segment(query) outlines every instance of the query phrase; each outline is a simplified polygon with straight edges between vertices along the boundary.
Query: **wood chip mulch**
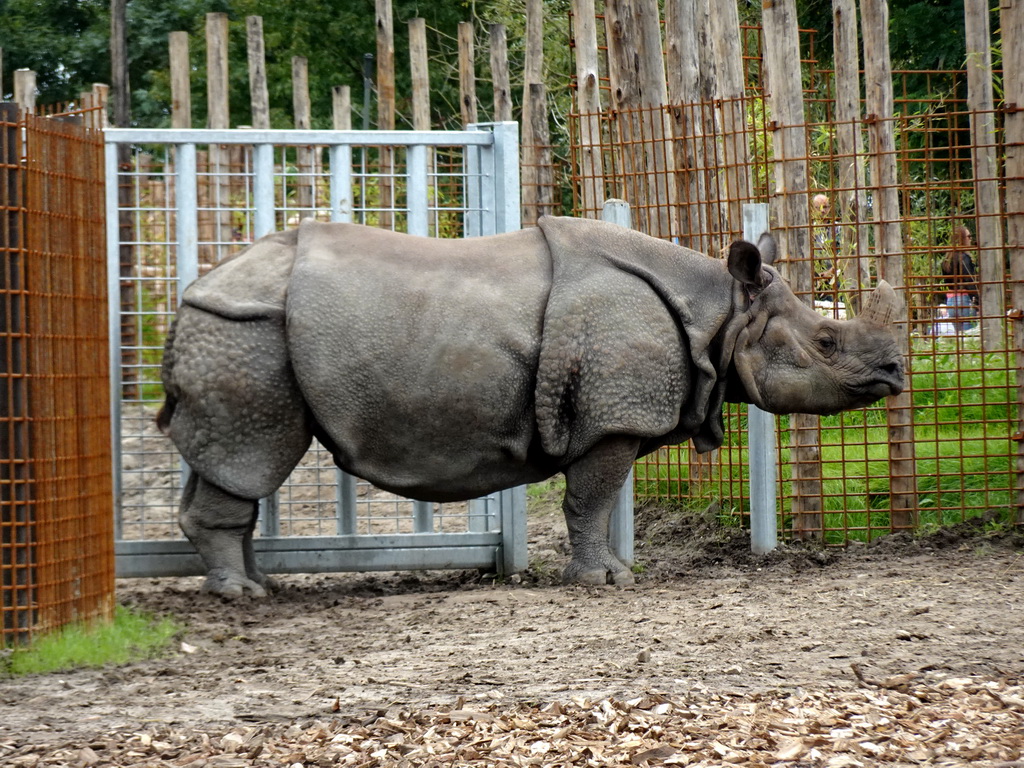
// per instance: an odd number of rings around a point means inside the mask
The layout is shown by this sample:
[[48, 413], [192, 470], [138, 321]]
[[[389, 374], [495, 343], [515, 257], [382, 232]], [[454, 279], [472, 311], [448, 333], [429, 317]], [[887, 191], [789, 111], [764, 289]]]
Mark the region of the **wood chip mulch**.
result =
[[627, 700], [606, 699], [510, 705], [498, 690], [481, 699], [457, 702], [453, 710], [429, 709], [409, 711], [396, 707], [360, 719], [327, 714], [321, 719], [198, 730], [179, 725], [151, 725], [140, 731], [102, 735], [83, 745], [29, 745], [0, 740], [0, 766], [143, 766], [207, 768], [342, 766], [369, 768], [376, 766], [819, 766], [837, 768], [884, 765], [907, 766], [992, 766], [1024, 768], [1024, 685], [957, 677], [927, 682], [918, 673], [875, 681], [854, 665], [855, 685], [842, 683], [820, 689], [771, 694], [725, 693], [699, 689], [680, 699], [654, 694]]

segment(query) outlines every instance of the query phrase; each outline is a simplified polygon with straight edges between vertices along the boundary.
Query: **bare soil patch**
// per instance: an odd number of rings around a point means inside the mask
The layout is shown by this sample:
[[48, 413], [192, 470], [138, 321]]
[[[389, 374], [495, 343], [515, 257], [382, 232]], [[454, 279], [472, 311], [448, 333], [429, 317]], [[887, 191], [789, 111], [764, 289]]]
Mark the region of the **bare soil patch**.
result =
[[988, 532], [984, 523], [971, 523], [924, 538], [894, 537], [845, 552], [790, 545], [764, 558], [751, 556], [745, 533], [660, 507], [638, 512], [638, 585], [630, 588], [562, 587], [556, 582], [566, 556], [564, 526], [549, 504], [530, 519], [531, 570], [507, 582], [473, 573], [366, 574], [281, 577], [282, 589], [267, 600], [224, 601], [198, 592], [198, 578], [119, 581], [118, 601], [185, 621], [187, 628], [174, 655], [124, 667], [0, 681], [0, 764], [5, 765], [664, 765], [1018, 765], [1024, 745], [1024, 555], [1020, 535]]

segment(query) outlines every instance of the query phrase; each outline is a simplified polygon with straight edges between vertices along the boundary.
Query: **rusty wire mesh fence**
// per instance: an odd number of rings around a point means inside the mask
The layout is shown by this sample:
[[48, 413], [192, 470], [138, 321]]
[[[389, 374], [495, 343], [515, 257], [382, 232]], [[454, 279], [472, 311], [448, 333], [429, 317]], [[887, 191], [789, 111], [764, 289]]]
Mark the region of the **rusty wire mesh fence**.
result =
[[0, 105], [0, 402], [0, 642], [20, 641], [77, 620], [111, 617], [114, 605], [111, 468], [103, 188], [103, 147], [101, 134], [72, 121], [22, 114], [11, 104]]
[[[597, 217], [603, 199], [619, 196], [632, 204], [635, 228], [716, 257], [740, 234], [742, 204], [769, 202], [774, 233], [791, 246], [780, 267], [797, 294], [824, 314], [842, 318], [856, 313], [862, 291], [872, 288], [880, 276], [900, 285], [908, 316], [899, 326], [909, 355], [909, 394], [898, 408], [891, 402], [832, 417], [779, 417], [778, 424], [780, 530], [793, 537], [820, 537], [830, 545], [869, 540], [896, 530], [945, 526], [977, 517], [992, 527], [1024, 522], [1024, 480], [1016, 467], [1020, 453], [1018, 377], [1021, 351], [1013, 348], [1012, 278], [997, 202], [983, 205], [978, 197], [1003, 189], [1002, 166], [981, 159], [1003, 156], [1001, 108], [986, 113], [968, 108], [964, 72], [896, 72], [893, 117], [842, 121], [835, 114], [833, 74], [805, 61], [803, 144], [802, 162], [808, 181], [802, 225], [786, 224], [779, 187], [781, 130], [759, 85], [759, 31], [745, 30], [754, 39], [745, 47], [746, 94], [739, 98], [573, 114], [569, 121], [576, 214]], [[748, 513], [746, 405], [728, 405], [726, 444], [708, 455], [699, 455], [688, 445], [665, 447], [638, 462], [635, 489], [638, 500], [679, 500], [698, 509], [710, 509], [735, 525], [745, 525]], [[868, 132], [891, 127], [895, 142], [896, 187], [882, 190]], [[902, 240], [901, 254], [883, 250], [883, 228], [895, 222]], [[898, 196], [899, 217], [886, 219], [880, 200], [891, 190]], [[901, 276], [885, 271], [902, 262]], [[990, 126], [972, 134], [972, 124]]]

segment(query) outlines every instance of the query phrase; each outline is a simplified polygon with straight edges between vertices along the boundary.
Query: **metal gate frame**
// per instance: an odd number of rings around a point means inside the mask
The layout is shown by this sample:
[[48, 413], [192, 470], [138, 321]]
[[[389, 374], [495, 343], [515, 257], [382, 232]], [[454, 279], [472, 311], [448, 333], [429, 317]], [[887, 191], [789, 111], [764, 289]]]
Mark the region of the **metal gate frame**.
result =
[[[179, 291], [198, 276], [197, 145], [251, 145], [255, 238], [273, 232], [275, 219], [274, 146], [327, 146], [330, 160], [330, 216], [332, 221], [352, 221], [352, 157], [353, 147], [406, 147], [407, 227], [409, 234], [428, 235], [428, 187], [430, 147], [464, 147], [467, 196], [465, 235], [475, 237], [520, 229], [519, 128], [517, 122], [471, 125], [467, 131], [378, 131], [111, 129], [105, 131], [107, 234], [114, 481], [116, 575], [120, 577], [200, 575], [205, 569], [191, 544], [183, 539], [129, 541], [121, 537], [122, 490], [120, 249], [118, 148], [129, 144], [163, 144], [175, 146], [176, 240]], [[261, 568], [270, 574], [378, 570], [459, 569], [480, 568], [507, 574], [526, 569], [526, 487], [509, 489], [472, 502], [469, 532], [434, 532], [430, 505], [414, 503], [414, 532], [387, 535], [355, 533], [355, 485], [351, 477], [337, 471], [337, 536], [280, 536], [277, 528], [276, 505], [273, 499], [261, 501], [260, 535], [254, 541]]]

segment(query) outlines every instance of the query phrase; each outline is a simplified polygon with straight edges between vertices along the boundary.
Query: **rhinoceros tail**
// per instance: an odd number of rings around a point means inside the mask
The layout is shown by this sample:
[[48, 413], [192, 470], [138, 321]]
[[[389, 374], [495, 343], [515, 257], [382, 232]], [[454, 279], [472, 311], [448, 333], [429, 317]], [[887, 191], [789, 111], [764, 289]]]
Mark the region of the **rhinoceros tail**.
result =
[[161, 432], [165, 434], [169, 434], [170, 423], [178, 402], [176, 397], [168, 393], [164, 402], [155, 419], [157, 425]]

